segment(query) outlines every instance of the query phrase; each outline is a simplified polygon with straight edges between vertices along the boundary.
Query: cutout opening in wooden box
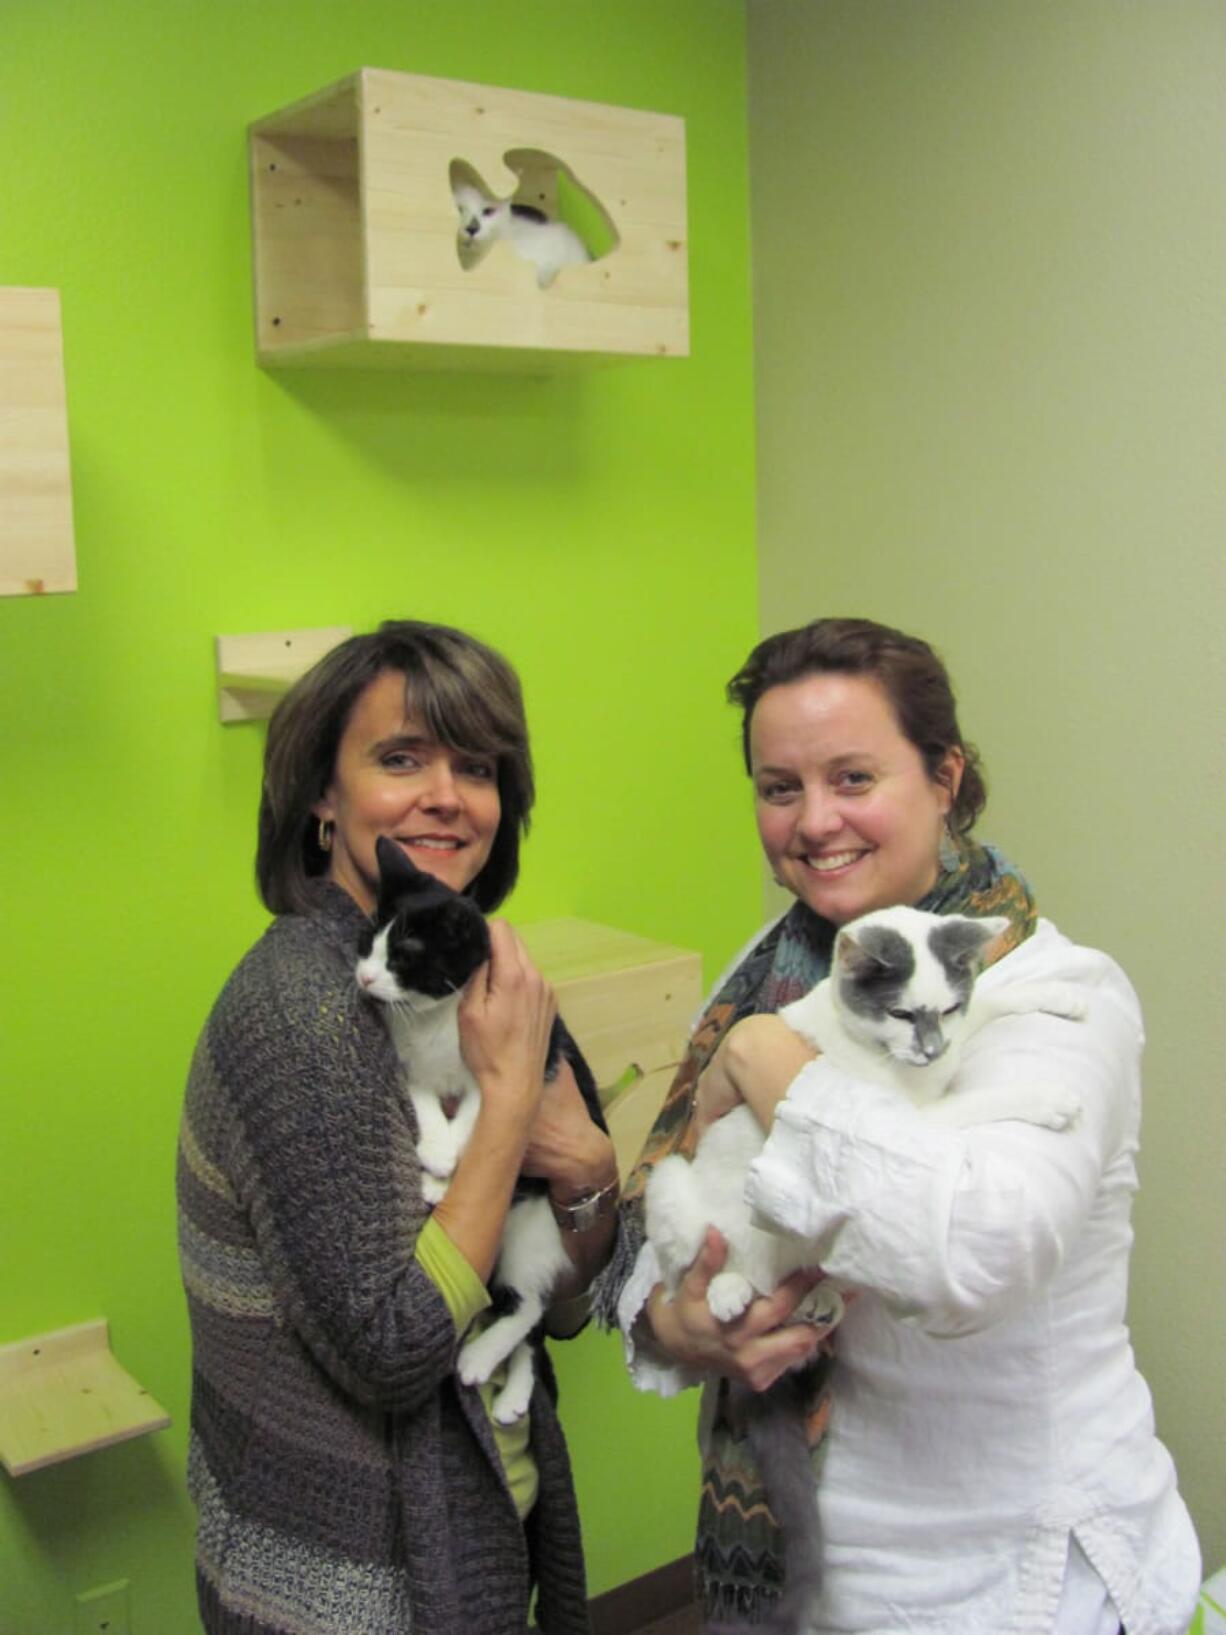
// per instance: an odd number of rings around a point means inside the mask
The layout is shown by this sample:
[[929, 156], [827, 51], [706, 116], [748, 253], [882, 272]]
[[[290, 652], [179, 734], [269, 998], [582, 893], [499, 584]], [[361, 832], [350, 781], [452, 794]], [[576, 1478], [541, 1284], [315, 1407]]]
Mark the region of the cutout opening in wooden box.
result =
[[[253, 124], [250, 131], [257, 351], [265, 365], [314, 363], [547, 368], [574, 361], [688, 354], [688, 314], [684, 123], [678, 117], [370, 68]], [[497, 231], [484, 254], [467, 253], [460, 185], [475, 189], [491, 207], [517, 205], [524, 234]], [[527, 210], [578, 235], [593, 259], [565, 259], [543, 280]]]
[[55, 289], [0, 287], [0, 595], [33, 595], [77, 590], [77, 581], [59, 291]]

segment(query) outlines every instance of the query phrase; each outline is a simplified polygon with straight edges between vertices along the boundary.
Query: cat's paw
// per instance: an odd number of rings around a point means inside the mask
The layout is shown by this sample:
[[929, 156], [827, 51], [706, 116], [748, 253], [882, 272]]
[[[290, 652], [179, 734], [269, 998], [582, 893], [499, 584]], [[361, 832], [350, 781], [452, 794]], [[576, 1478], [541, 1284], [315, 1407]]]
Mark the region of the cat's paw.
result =
[[423, 1198], [428, 1204], [435, 1205], [445, 1197], [448, 1188], [446, 1180], [438, 1178], [428, 1173], [424, 1173], [421, 1177], [421, 1190]]
[[456, 1372], [463, 1383], [471, 1386], [485, 1383], [506, 1355], [506, 1347], [502, 1336], [492, 1327], [462, 1346], [457, 1359]]
[[1043, 1127], [1059, 1131], [1067, 1128], [1074, 1123], [1080, 1114], [1082, 1105], [1081, 1098], [1075, 1091], [1064, 1087], [1045, 1087], [1032, 1093], [1025, 1116], [1027, 1121]]
[[712, 1315], [722, 1322], [730, 1321], [740, 1316], [755, 1297], [756, 1291], [751, 1283], [741, 1274], [733, 1271], [724, 1271], [713, 1276], [707, 1291], [707, 1303]]
[[845, 1311], [844, 1300], [831, 1280], [824, 1280], [808, 1292], [797, 1305], [790, 1321], [803, 1322], [819, 1328], [828, 1329], [835, 1327], [841, 1320]]
[[491, 1406], [492, 1416], [499, 1425], [512, 1425], [524, 1417], [529, 1407], [534, 1383], [531, 1373], [524, 1379], [511, 1379], [505, 1388], [494, 1397]]

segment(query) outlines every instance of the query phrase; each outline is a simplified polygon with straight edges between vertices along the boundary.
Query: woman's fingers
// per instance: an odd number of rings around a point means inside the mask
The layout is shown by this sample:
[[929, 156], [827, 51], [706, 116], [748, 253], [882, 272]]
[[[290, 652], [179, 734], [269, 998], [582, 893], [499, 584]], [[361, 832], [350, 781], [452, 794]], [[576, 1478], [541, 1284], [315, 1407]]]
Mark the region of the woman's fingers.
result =
[[459, 1009], [461, 1050], [468, 1065], [486, 1092], [506, 1082], [535, 1103], [539, 1098], [545, 1060], [556, 1007], [553, 991], [536, 970], [519, 938], [505, 922], [493, 922], [490, 928], [490, 958], [469, 981]]

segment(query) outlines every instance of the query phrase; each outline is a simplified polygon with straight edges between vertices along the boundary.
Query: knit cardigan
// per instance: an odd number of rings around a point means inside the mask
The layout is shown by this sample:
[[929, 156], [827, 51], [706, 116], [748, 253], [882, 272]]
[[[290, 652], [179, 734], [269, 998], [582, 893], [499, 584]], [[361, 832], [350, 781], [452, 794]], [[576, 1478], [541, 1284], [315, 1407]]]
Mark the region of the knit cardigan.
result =
[[531, 1449], [540, 1477], [539, 1498], [525, 1523], [518, 1518], [480, 1396], [455, 1378], [456, 1326], [441, 1295], [413, 1255], [427, 1210], [420, 1191], [413, 1120], [388, 1032], [353, 980], [356, 943], [366, 919], [343, 890], [320, 883], [311, 914], [279, 917], [232, 974], [206, 1024], [190, 1070], [178, 1158], [180, 1253], [194, 1342], [189, 1486], [198, 1509], [197, 1584], [204, 1629], [218, 1635], [523, 1635], [535, 1582], [537, 1622], [548, 1635], [587, 1635], [589, 1627], [577, 1506], [545, 1356], [531, 1404]]

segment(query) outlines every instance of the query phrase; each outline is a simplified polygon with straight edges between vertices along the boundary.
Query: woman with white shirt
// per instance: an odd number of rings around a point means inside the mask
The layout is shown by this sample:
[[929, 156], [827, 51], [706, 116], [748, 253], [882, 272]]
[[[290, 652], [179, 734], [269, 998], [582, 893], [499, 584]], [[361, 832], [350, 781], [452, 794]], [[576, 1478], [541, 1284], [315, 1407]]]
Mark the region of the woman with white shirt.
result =
[[[786, 1556], [747, 1447], [729, 1381], [761, 1390], [797, 1369], [818, 1486], [822, 1587], [809, 1626], [823, 1635], [1118, 1635], [1183, 1635], [1201, 1579], [1198, 1546], [1129, 1344], [1125, 1311], [1140, 1102], [1141, 1015], [1128, 979], [1107, 955], [1076, 946], [1038, 915], [1026, 880], [998, 852], [970, 838], [986, 794], [974, 750], [962, 741], [948, 675], [928, 644], [867, 620], [826, 619], [761, 642], [728, 688], [739, 707], [761, 841], [775, 877], [798, 901], [751, 945], [716, 989], [626, 1194], [617, 1253], [604, 1279], [604, 1313], [620, 1322], [635, 1383], [666, 1394], [702, 1383], [703, 1478], [696, 1562], [706, 1613], [751, 1624], [768, 1615], [786, 1575]], [[1080, 1117], [1063, 1132], [1011, 1120], [957, 1130], [931, 1128], [904, 1095], [835, 1070], [772, 1013], [825, 976], [836, 928], [871, 910], [897, 904], [1010, 919], [985, 987], [1050, 978], [1077, 984], [1088, 1002], [1084, 1023], [1033, 1014], [994, 1021], [969, 1043], [958, 1084], [1057, 1082], [1080, 1098]], [[725, 1253], [715, 1231], [671, 1300], [642, 1231], [642, 1190], [652, 1165], [743, 1099], [771, 1134], [750, 1178], [748, 1197], [766, 1223], [812, 1242], [815, 1262], [855, 1292], [840, 1328], [828, 1338], [788, 1317], [813, 1278], [801, 1273], [728, 1324], [710, 1315], [705, 1292]]]

